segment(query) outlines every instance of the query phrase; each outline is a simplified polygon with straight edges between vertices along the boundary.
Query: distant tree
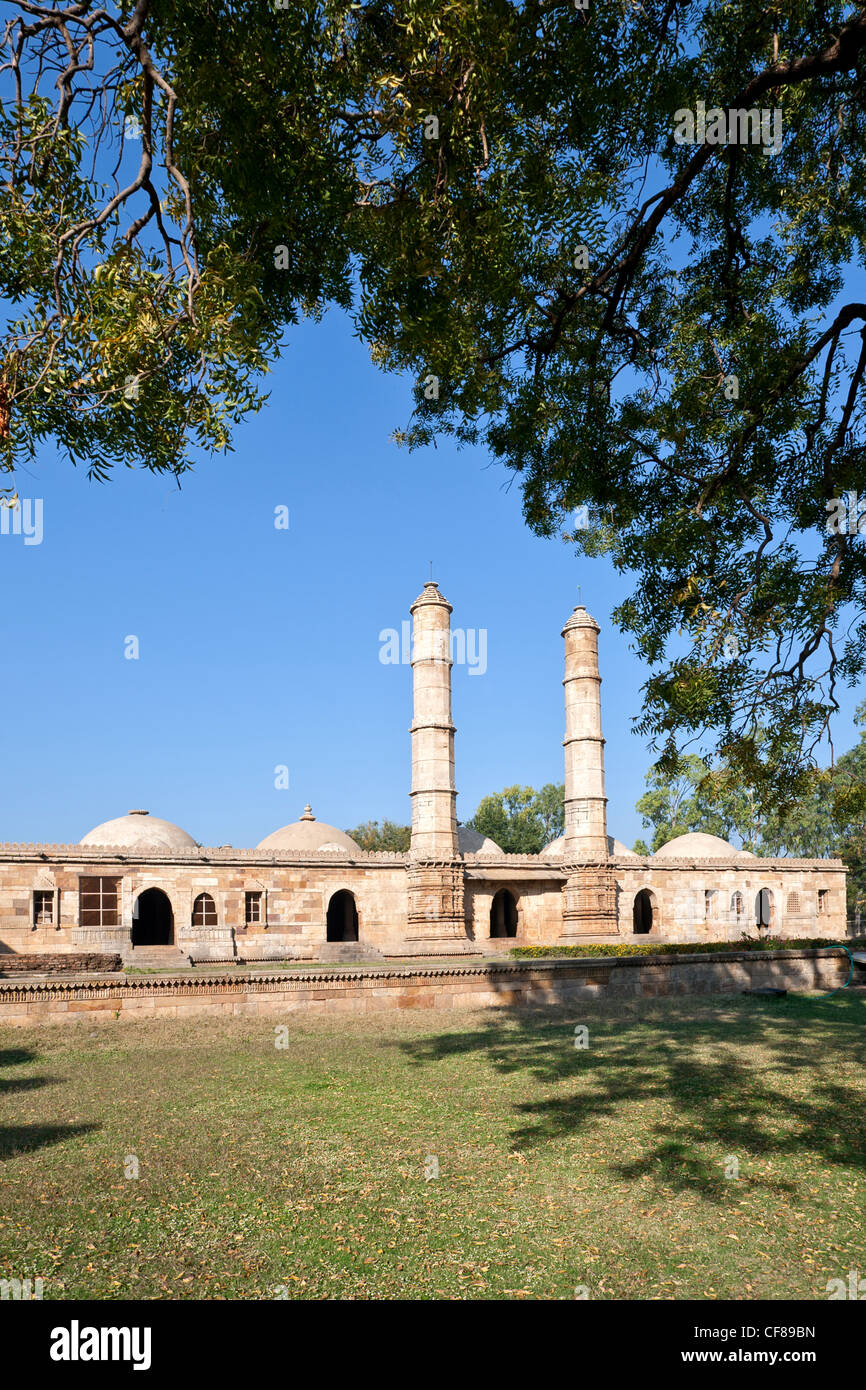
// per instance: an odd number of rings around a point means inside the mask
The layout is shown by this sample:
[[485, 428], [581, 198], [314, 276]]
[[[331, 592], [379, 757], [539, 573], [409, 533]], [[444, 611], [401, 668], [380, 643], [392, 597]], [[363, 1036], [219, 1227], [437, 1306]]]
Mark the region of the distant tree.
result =
[[634, 850], [639, 853], [653, 853], [669, 840], [686, 833], [697, 831], [725, 836], [727, 828], [722, 810], [713, 808], [702, 794], [702, 789], [710, 771], [705, 761], [695, 754], [681, 756], [676, 772], [670, 773], [654, 768], [647, 775], [647, 790], [635, 805], [646, 827], [652, 830], [651, 845], [648, 849], [644, 841], [638, 841]]
[[490, 838], [507, 853], [539, 853], [545, 845], [564, 832], [564, 785], [547, 784], [538, 791], [531, 787], [515, 785], [483, 798], [467, 826]]
[[368, 821], [353, 829], [345, 831], [364, 851], [390, 851], [406, 853], [410, 847], [411, 827], [398, 824], [386, 819], [380, 827], [378, 821]]
[[719, 834], [760, 857], [842, 858], [849, 867], [848, 904], [850, 913], [866, 911], [866, 700], [858, 708], [854, 719], [862, 727], [857, 745], [840, 756], [833, 767], [815, 770], [798, 799], [779, 806], [765, 806], [754, 787], [743, 784], [738, 771], [722, 763], [713, 768], [697, 755], [683, 756], [673, 774], [652, 769], [647, 776], [647, 790], [636, 804], [646, 827], [652, 831], [651, 846], [640, 838], [634, 845], [635, 853], [652, 853], [676, 835], [697, 831]]
[[858, 742], [852, 749], [841, 755], [834, 770], [832, 789], [832, 805], [834, 821], [838, 828], [837, 853], [848, 865], [848, 909], [854, 917], [866, 915], [866, 700], [857, 707], [855, 719], [861, 730]]

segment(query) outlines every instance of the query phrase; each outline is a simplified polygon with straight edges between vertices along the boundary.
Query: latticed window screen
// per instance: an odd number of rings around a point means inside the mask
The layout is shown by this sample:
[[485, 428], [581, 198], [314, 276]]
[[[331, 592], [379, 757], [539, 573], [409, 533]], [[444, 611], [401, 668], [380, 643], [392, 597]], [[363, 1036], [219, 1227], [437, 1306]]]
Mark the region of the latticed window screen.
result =
[[33, 921], [36, 926], [53, 924], [54, 918], [54, 890], [36, 890], [34, 894], [33, 913]]
[[793, 891], [788, 893], [787, 902], [787, 911], [790, 913], [799, 913], [801, 909], [800, 897], [797, 892]]
[[217, 914], [214, 899], [209, 893], [202, 893], [196, 897], [193, 908], [192, 925], [205, 927], [217, 925]]
[[119, 925], [120, 885], [121, 879], [113, 877], [88, 877], [79, 879], [79, 924], [84, 927], [102, 927]]
[[259, 891], [247, 891], [245, 895], [245, 921], [247, 925], [261, 923], [261, 915], [262, 893]]

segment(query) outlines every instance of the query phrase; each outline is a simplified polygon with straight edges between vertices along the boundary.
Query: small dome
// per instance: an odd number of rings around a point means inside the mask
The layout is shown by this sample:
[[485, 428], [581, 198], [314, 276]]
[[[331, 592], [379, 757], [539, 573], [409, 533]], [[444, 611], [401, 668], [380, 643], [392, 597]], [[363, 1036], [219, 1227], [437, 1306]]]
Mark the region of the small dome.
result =
[[754, 858], [747, 851], [738, 850], [728, 842], [718, 836], [702, 832], [691, 832], [674, 838], [666, 843], [655, 853], [654, 858], [668, 859], [677, 858], [710, 859], [740, 857]]
[[316, 820], [308, 804], [303, 815], [299, 820], [273, 832], [260, 842], [257, 849], [280, 851], [299, 851], [308, 853], [333, 852], [344, 854], [361, 852], [357, 843], [343, 831], [326, 823]]
[[196, 842], [189, 834], [175, 824], [151, 815], [145, 810], [132, 810], [127, 815], [100, 824], [85, 835], [79, 843], [84, 846], [120, 847], [134, 849], [173, 849], [196, 848]]
[[[630, 850], [621, 842], [613, 837], [607, 836], [607, 850], [609, 855], [614, 858], [635, 857], [634, 852]], [[564, 853], [565, 837], [561, 836], [547, 844], [541, 852], [544, 856], [561, 857]]]
[[461, 825], [458, 829], [458, 849], [461, 854], [482, 854], [489, 855], [503, 854], [501, 847], [493, 841], [479, 832], [469, 827]]
[[607, 842], [609, 855], [616, 858], [631, 857], [639, 857], [618, 839], [608, 836]]

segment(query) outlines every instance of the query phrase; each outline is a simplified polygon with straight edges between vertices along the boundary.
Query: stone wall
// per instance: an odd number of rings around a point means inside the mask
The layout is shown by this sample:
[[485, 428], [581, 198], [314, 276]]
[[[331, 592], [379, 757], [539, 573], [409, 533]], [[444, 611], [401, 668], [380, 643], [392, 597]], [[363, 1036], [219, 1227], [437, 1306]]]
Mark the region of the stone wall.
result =
[[[837, 940], [846, 934], [845, 867], [838, 861], [765, 860], [757, 858], [727, 861], [666, 860], [663, 867], [652, 859], [621, 860], [616, 867], [619, 935], [633, 936], [633, 901], [640, 890], [648, 890], [654, 899], [651, 936], [670, 942], [740, 939], [743, 931], [756, 936], [755, 900], [760, 889], [769, 889], [772, 899], [770, 933], [793, 937], [824, 937]], [[737, 893], [742, 901], [742, 912], [738, 915], [733, 906]], [[824, 893], [823, 911], [819, 911], [819, 893]]]
[[104, 973], [121, 972], [122, 962], [120, 954], [86, 954], [69, 952], [40, 954], [30, 953], [23, 955], [0, 954], [0, 978], [25, 974], [77, 975], [84, 973]]
[[[314, 958], [326, 938], [327, 906], [334, 893], [346, 888], [355, 896], [361, 942], [387, 956], [444, 954], [448, 951], [501, 952], [503, 941], [490, 936], [490, 910], [496, 892], [503, 887], [513, 894], [517, 910], [517, 944], [552, 946], [564, 938], [566, 898], [579, 877], [573, 864], [543, 856], [517, 855], [477, 856], [429, 865], [399, 854], [315, 855], [205, 848], [155, 853], [143, 864], [124, 852], [78, 846], [0, 846], [0, 952], [66, 953], [104, 951], [129, 954], [134, 904], [141, 891], [155, 886], [167, 895], [173, 912], [176, 946], [200, 960]], [[605, 933], [633, 940], [633, 906], [637, 893], [647, 890], [653, 903], [652, 939], [667, 941], [739, 940], [743, 931], [755, 935], [755, 897], [763, 887], [773, 895], [773, 935], [838, 939], [845, 935], [845, 867], [838, 861], [765, 860], [738, 856], [728, 861], [621, 858], [604, 867], [614, 886], [615, 915]], [[102, 874], [122, 879], [120, 923], [116, 927], [86, 928], [79, 924], [79, 879]], [[216, 905], [217, 926], [192, 928], [193, 902], [202, 891], [211, 894]], [[35, 891], [51, 893], [55, 922], [44, 927], [32, 923]], [[264, 921], [245, 925], [245, 896], [250, 890], [262, 894]], [[599, 923], [590, 913], [579, 930], [598, 933]], [[735, 893], [743, 900], [740, 917], [730, 909]]]
[[208, 1015], [259, 1014], [278, 1019], [300, 1010], [316, 1013], [328, 1011], [373, 1012], [384, 1009], [450, 1010], [454, 1008], [525, 1007], [603, 999], [633, 999], [698, 994], [728, 994], [759, 987], [832, 990], [844, 985], [851, 965], [845, 951], [794, 950], [790, 951], [644, 958], [599, 958], [339, 971], [297, 971], [266, 974], [115, 982], [14, 984], [0, 982], [0, 1023], [25, 1026], [72, 1021], [83, 1016], [91, 1021]]

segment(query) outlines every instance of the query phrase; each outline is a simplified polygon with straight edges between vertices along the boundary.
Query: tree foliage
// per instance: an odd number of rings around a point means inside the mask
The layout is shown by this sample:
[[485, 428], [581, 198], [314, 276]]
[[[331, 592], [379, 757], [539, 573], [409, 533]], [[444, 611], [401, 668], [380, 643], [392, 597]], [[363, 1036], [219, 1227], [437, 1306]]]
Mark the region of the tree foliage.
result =
[[564, 830], [564, 785], [547, 784], [537, 791], [533, 787], [515, 785], [483, 798], [467, 826], [490, 838], [505, 852], [535, 854], [540, 852], [546, 844], [562, 835]]
[[850, 911], [866, 911], [866, 701], [857, 708], [856, 721], [862, 727], [857, 745], [840, 756], [834, 766], [814, 771], [807, 791], [800, 800], [781, 809], [777, 805], [764, 806], [754, 788], [742, 785], [732, 768], [723, 764], [713, 767], [695, 755], [685, 755], [673, 772], [651, 769], [647, 777], [647, 790], [635, 805], [651, 835], [649, 844], [639, 839], [633, 848], [639, 853], [653, 853], [673, 837], [691, 832], [716, 834], [757, 855], [766, 857], [841, 858], [849, 868], [848, 899]]
[[385, 818], [380, 827], [379, 821], [368, 821], [346, 832], [364, 851], [390, 851], [404, 853], [408, 851], [410, 845], [411, 827], [398, 824]]
[[[0, 115], [0, 290], [14, 308], [0, 344], [0, 448], [8, 466], [26, 460], [49, 436], [101, 477], [117, 462], [182, 471], [192, 446], [228, 447], [233, 423], [261, 403], [259, 378], [298, 316], [342, 304], [380, 365], [416, 379], [414, 416], [396, 435], [416, 447], [443, 433], [483, 446], [521, 477], [527, 523], [543, 536], [564, 532], [580, 552], [607, 553], [632, 586], [614, 615], [650, 668], [641, 723], [667, 769], [708, 730], [732, 771], [767, 803], [802, 793], [837, 704], [836, 688], [863, 675], [866, 566], [856, 507], [864, 481], [863, 395], [866, 372], [866, 305], [844, 291], [852, 269], [862, 272], [866, 232], [864, 7], [799, 0], [649, 0], [645, 5], [497, 0], [293, 0], [271, 6], [256, 0], [137, 0], [113, 13], [91, 0], [53, 6], [14, 0], [6, 27]], [[781, 120], [780, 145], [717, 140], [720, 115], [753, 110]], [[697, 144], [677, 143], [678, 112], [716, 111]], [[588, 530], [570, 527], [576, 507], [595, 518]], [[121, 138], [134, 116], [140, 141]]]

